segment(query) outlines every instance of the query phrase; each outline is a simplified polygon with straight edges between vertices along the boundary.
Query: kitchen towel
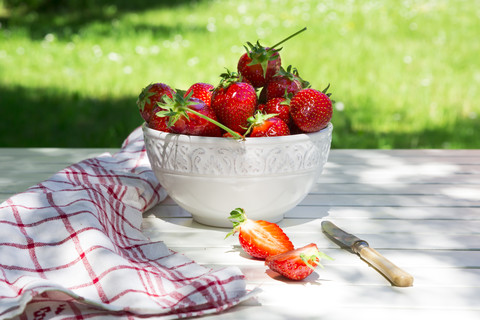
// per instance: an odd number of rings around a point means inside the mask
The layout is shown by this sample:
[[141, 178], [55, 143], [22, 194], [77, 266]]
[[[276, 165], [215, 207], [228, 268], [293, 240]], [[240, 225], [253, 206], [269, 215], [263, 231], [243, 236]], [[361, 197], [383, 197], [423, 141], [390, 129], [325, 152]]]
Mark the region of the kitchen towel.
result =
[[149, 240], [141, 232], [142, 213], [154, 206], [167, 196], [152, 172], [146, 153], [141, 128], [137, 128], [125, 140], [119, 152], [112, 155], [107, 153], [74, 164], [58, 172], [48, 179], [8, 199], [0, 205], [0, 319], [166, 319], [187, 317], [220, 312], [239, 303], [255, 294], [246, 290], [244, 277], [239, 269], [233, 267], [210, 269], [197, 264], [186, 256], [168, 249], [163, 242]]

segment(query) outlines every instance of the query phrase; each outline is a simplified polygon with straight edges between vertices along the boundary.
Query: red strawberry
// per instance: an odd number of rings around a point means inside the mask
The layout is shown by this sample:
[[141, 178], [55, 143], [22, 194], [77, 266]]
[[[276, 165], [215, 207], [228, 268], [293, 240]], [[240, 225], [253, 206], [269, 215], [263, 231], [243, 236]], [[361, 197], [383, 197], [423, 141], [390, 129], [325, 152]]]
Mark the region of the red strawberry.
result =
[[212, 107], [221, 123], [232, 130], [241, 134], [245, 133], [248, 125], [247, 119], [253, 115], [256, 109], [257, 102], [257, 98], [255, 90], [250, 84], [243, 82], [239, 82], [238, 74], [227, 71], [227, 73], [222, 74], [222, 79], [219, 86], [214, 91], [212, 97]]
[[234, 229], [225, 237], [227, 237], [239, 231], [239, 242], [245, 252], [254, 258], [264, 259], [269, 256], [289, 251], [295, 249], [288, 237], [277, 224], [262, 220], [251, 220], [246, 217], [244, 209], [240, 208], [237, 208], [230, 213], [230, 219], [233, 223]]
[[270, 99], [265, 106], [263, 110], [264, 113], [269, 114], [278, 114], [278, 118], [282, 119], [289, 127], [291, 125], [292, 121], [290, 114], [290, 99], [288, 98], [282, 97], [278, 97], [276, 98]]
[[181, 134], [205, 136], [216, 136], [218, 137], [222, 135], [221, 129], [216, 124], [216, 116], [212, 109], [202, 101], [196, 98], [184, 97], [181, 92], [177, 92], [173, 98], [165, 98], [163, 103], [158, 103], [162, 110], [156, 113], [156, 116], [168, 118], [167, 124], [172, 132]]
[[281, 58], [278, 52], [282, 49], [275, 49], [281, 44], [300, 33], [306, 30], [306, 27], [281, 41], [270, 48], [261, 46], [258, 40], [254, 46], [251, 42], [247, 42], [248, 49], [245, 45], [246, 52], [240, 58], [237, 65], [238, 72], [256, 88], [265, 86], [281, 67]]
[[257, 111], [263, 112], [266, 106], [265, 104], [259, 103], [257, 106]]
[[250, 48], [240, 58], [237, 66], [238, 72], [256, 88], [263, 87], [274, 76], [281, 66], [281, 57], [276, 50], [269, 48], [263, 48], [257, 41], [257, 45], [253, 45], [249, 42], [247, 42]]
[[301, 79], [296, 68], [292, 70], [292, 66], [288, 66], [286, 70], [281, 68], [266, 86], [266, 97], [267, 101], [277, 97], [283, 97], [287, 94], [295, 94], [302, 89], [308, 87], [309, 83]]
[[163, 102], [164, 95], [172, 98], [175, 91], [169, 86], [165, 84], [161, 83], [153, 83], [144, 88], [140, 94], [138, 98], [136, 103], [139, 109], [141, 115], [143, 119], [147, 122], [149, 122], [153, 109], [157, 106], [157, 102]]
[[191, 93], [192, 93], [191, 97], [193, 98], [197, 98], [201, 100], [207, 104], [209, 107], [211, 104], [211, 100], [212, 94], [214, 87], [213, 85], [205, 83], [196, 83], [192, 85], [191, 85], [184, 95], [185, 97]]
[[267, 257], [264, 264], [272, 270], [284, 276], [289, 279], [296, 280], [303, 280], [312, 273], [317, 265], [321, 266], [320, 261], [323, 258], [331, 259], [330, 257], [318, 250], [317, 246], [313, 243], [300, 248], [275, 255]]
[[330, 94], [326, 92], [328, 87], [322, 92], [309, 88], [299, 91], [292, 99], [290, 105], [290, 111], [293, 121], [298, 127], [300, 129], [305, 132], [313, 132], [318, 131], [326, 127], [332, 117], [333, 110], [332, 107], [332, 102], [329, 98]]
[[250, 132], [250, 137], [263, 137], [282, 136], [289, 135], [290, 131], [288, 125], [281, 119], [274, 114], [264, 114], [258, 111], [253, 117], [249, 118], [250, 126], [248, 132]]

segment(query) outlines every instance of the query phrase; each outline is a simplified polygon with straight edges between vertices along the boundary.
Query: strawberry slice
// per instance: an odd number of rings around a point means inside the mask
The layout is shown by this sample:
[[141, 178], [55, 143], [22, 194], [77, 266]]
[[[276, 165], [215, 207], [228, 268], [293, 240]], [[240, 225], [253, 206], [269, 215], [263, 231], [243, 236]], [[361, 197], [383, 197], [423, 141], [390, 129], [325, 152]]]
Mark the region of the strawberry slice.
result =
[[242, 248], [246, 253], [255, 258], [264, 259], [270, 256], [278, 254], [295, 249], [289, 238], [277, 224], [262, 220], [252, 220], [247, 218], [244, 209], [238, 208], [231, 212], [229, 218], [233, 223], [233, 228], [231, 232], [227, 234], [226, 238], [229, 236], [239, 232], [239, 241]]
[[320, 263], [321, 258], [325, 258], [331, 260], [332, 258], [318, 250], [316, 244], [312, 243], [303, 247], [276, 255], [267, 257], [264, 264], [272, 270], [280, 274], [289, 279], [296, 280], [303, 280], [312, 273], [317, 265], [323, 267]]

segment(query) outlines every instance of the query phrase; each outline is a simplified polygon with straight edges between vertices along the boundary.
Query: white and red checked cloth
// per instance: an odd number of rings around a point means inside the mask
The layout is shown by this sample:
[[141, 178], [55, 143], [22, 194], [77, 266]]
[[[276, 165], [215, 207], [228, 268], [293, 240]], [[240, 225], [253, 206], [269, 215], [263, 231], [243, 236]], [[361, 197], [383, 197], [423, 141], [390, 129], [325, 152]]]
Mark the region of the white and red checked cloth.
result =
[[254, 293], [246, 291], [244, 277], [238, 268], [208, 269], [197, 264], [183, 255], [170, 250], [161, 242], [151, 242], [141, 232], [142, 213], [163, 200], [167, 196], [152, 172], [146, 153], [141, 129], [137, 128], [126, 139], [120, 151], [113, 155], [105, 154], [73, 164], [50, 178], [7, 200], [0, 205], [0, 319], [10, 318], [27, 319], [115, 319], [176, 318], [194, 316], [222, 311], [250, 297]]

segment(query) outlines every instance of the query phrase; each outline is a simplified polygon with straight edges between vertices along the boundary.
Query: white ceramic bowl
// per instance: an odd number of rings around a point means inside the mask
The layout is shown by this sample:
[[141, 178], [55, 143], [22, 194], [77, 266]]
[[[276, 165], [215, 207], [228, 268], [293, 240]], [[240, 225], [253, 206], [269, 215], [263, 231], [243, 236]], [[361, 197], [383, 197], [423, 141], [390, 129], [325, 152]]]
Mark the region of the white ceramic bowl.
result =
[[157, 178], [173, 200], [181, 207], [192, 214], [193, 219], [203, 224], [220, 227], [231, 227], [232, 223], [228, 219], [230, 211], [238, 207], [245, 208], [248, 218], [277, 222], [284, 218], [284, 214], [303, 200], [319, 177], [327, 160], [330, 148], [333, 128], [331, 124], [319, 132], [277, 137], [247, 138], [243, 141], [220, 137], [204, 137], [167, 133], [151, 129], [144, 123], [143, 130], [147, 153], [153, 170]]

